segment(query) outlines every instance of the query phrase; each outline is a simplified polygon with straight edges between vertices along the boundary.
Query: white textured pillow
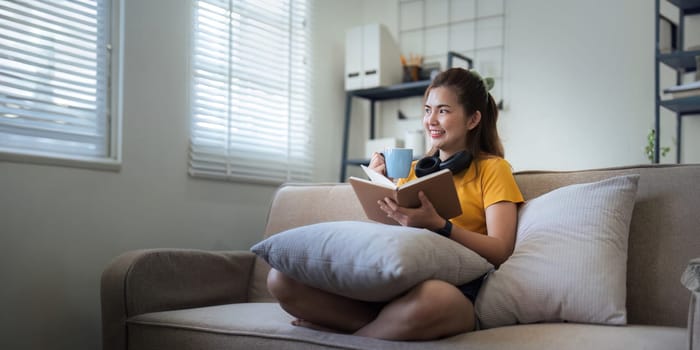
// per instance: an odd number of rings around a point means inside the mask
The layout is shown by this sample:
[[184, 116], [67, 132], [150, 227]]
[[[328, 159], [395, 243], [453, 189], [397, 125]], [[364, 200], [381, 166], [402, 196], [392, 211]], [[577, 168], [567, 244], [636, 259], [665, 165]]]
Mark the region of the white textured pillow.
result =
[[682, 283], [690, 292], [690, 302], [688, 323], [689, 337], [689, 349], [694, 350], [700, 350], [700, 333], [697, 331], [700, 330], [700, 258], [696, 258], [691, 260], [688, 265], [681, 278]]
[[337, 221], [299, 227], [276, 234], [253, 246], [251, 250], [274, 268], [294, 279], [314, 287], [351, 298], [366, 301], [389, 301], [418, 283], [430, 279], [438, 279], [457, 285], [471, 281], [493, 268], [484, 258], [456, 242], [424, 229], [355, 221]]
[[496, 270], [490, 273], [484, 282], [476, 300], [476, 310], [482, 328], [487, 328], [522, 323], [567, 321], [572, 322], [621, 325], [626, 324], [626, 268], [629, 227], [637, 189], [638, 175], [616, 177], [593, 183], [572, 185], [560, 188], [529, 201], [520, 209], [515, 249], [512, 256]]

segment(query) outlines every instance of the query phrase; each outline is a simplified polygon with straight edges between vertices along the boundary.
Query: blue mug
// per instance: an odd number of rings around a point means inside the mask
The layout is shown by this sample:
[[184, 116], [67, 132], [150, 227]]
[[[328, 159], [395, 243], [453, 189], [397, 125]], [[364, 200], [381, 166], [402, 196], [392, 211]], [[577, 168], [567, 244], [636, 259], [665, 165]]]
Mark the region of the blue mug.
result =
[[413, 151], [409, 148], [387, 148], [384, 152], [385, 164], [388, 177], [395, 179], [408, 177], [413, 157]]

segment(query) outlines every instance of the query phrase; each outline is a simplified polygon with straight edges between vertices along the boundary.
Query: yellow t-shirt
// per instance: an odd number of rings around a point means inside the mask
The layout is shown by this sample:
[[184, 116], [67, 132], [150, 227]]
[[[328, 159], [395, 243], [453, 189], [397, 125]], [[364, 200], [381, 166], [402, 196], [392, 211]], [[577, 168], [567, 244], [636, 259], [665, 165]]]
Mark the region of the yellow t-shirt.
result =
[[[494, 203], [505, 201], [520, 203], [524, 201], [523, 197], [515, 181], [510, 164], [505, 159], [498, 157], [489, 157], [473, 161], [468, 170], [457, 174], [453, 178], [462, 209], [462, 214], [450, 220], [453, 224], [471, 231], [487, 235], [486, 226], [485, 209]], [[415, 163], [414, 161], [408, 178], [402, 179], [397, 183], [400, 185], [417, 178], [414, 171]], [[476, 172], [477, 166], [479, 171], [477, 176]]]

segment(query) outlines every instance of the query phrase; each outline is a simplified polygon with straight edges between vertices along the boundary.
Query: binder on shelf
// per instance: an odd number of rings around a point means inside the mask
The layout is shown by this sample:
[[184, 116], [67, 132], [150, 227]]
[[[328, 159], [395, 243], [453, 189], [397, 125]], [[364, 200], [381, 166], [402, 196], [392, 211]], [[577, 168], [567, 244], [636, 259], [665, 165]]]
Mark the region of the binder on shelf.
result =
[[659, 42], [658, 46], [661, 53], [668, 53], [672, 52], [676, 50], [677, 34], [677, 28], [676, 24], [664, 16], [660, 15], [659, 18]]
[[369, 24], [362, 26], [351, 28], [346, 33], [345, 62], [345, 90], [351, 90], [364, 89], [395, 84], [401, 82], [400, 52], [396, 43], [386, 27], [380, 24]]

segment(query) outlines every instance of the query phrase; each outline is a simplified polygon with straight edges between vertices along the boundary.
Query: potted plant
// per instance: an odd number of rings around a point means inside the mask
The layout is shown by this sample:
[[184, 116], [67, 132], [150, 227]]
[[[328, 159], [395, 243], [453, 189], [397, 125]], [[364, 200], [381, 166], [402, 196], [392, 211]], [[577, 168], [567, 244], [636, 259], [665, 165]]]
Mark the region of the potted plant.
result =
[[[649, 161], [653, 163], [654, 159], [655, 143], [655, 129], [650, 129], [650, 130], [647, 136], [647, 144], [645, 147], [645, 153]], [[660, 154], [660, 158], [665, 157], [670, 150], [670, 147], [659, 147]]]

